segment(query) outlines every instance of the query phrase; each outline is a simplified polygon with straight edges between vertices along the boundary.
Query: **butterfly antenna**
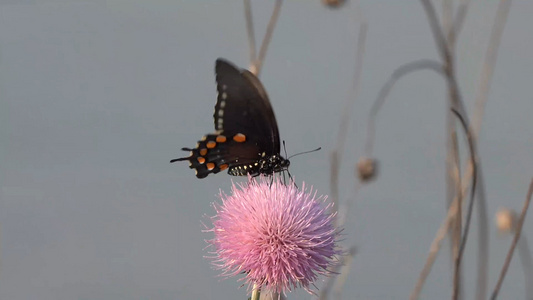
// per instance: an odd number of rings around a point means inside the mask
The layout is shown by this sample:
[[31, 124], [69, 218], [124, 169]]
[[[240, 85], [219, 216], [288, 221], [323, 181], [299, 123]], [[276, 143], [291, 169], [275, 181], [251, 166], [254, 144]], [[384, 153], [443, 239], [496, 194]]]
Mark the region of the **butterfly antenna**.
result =
[[285, 154], [285, 158], [286, 157], [288, 156], [287, 153], [286, 149], [285, 140], [283, 140], [283, 146]]
[[303, 154], [305, 154], [315, 152], [321, 150], [321, 147], [318, 147], [318, 148], [311, 150], [298, 153], [293, 155], [288, 158], [289, 159], [296, 156]]

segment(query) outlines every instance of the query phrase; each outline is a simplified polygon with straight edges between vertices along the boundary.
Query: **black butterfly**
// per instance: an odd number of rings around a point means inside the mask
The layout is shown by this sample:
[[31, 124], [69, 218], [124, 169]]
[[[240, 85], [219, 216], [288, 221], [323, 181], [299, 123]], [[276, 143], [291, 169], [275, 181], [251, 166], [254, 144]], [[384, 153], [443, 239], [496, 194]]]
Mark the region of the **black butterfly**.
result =
[[215, 68], [218, 95], [214, 115], [214, 122], [216, 133], [207, 135], [202, 138], [194, 149], [182, 148], [182, 150], [190, 151], [190, 156], [171, 160], [171, 162], [188, 160], [191, 168], [196, 170], [197, 178], [203, 178], [212, 173], [217, 173], [228, 168], [228, 174], [235, 176], [241, 176], [249, 174], [255, 176], [262, 174], [271, 175], [275, 172], [280, 172], [287, 169], [290, 163], [288, 159], [283, 158], [280, 154], [280, 141], [277, 123], [265, 89], [257, 77], [247, 70], [241, 70], [225, 60], [218, 58]]

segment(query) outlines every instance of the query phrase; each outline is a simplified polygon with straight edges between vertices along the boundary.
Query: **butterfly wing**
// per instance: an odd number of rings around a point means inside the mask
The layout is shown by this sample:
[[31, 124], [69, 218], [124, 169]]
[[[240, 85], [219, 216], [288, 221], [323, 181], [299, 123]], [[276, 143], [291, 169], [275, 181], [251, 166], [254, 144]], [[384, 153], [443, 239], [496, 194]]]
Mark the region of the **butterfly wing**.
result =
[[250, 142], [256, 143], [262, 151], [266, 152], [267, 155], [279, 154], [280, 150], [280, 144], [278, 128], [274, 113], [267, 94], [263, 86], [257, 77], [247, 70], [241, 70], [225, 60], [218, 58], [215, 67], [218, 95], [214, 115], [215, 129], [237, 133], [241, 133], [247, 136]]
[[183, 148], [183, 150], [190, 151], [190, 156], [172, 160], [171, 162], [188, 160], [191, 169], [195, 169], [197, 178], [204, 178], [211, 173], [215, 174], [219, 172], [227, 169], [231, 175], [243, 175], [250, 174], [254, 175], [259, 174], [260, 165], [258, 163], [258, 154], [260, 150], [256, 144], [252, 143], [247, 143], [244, 135], [239, 133], [233, 135], [228, 132], [222, 131], [216, 134], [209, 134], [204, 136], [198, 143], [195, 149]]
[[182, 150], [191, 151], [189, 156], [172, 160], [171, 162], [188, 160], [191, 168], [196, 170], [197, 178], [203, 178], [212, 173], [217, 173], [228, 168], [228, 173], [232, 175], [244, 175], [249, 174], [258, 175], [261, 171], [260, 159], [279, 154], [280, 148], [279, 133], [276, 120], [267, 94], [263, 86], [257, 77], [247, 70], [241, 70], [225, 60], [218, 58], [215, 68], [218, 95], [215, 107], [214, 118], [216, 133], [207, 135], [202, 138], [194, 149], [185, 148]]

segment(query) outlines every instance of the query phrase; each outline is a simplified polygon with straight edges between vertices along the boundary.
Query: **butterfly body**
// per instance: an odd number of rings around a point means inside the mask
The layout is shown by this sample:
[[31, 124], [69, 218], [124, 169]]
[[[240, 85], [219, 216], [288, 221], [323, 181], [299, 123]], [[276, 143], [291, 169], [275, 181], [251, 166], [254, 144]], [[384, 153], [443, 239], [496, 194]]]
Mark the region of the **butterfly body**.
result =
[[228, 174], [235, 176], [244, 176], [249, 174], [255, 176], [262, 174], [272, 174], [276, 172], [280, 172], [287, 169], [290, 164], [289, 160], [277, 155], [274, 155], [267, 158], [260, 158], [255, 162], [248, 165], [237, 165], [232, 167], [228, 170]]
[[216, 173], [228, 169], [228, 174], [235, 176], [242, 176], [249, 175], [256, 176], [261, 174], [270, 175], [287, 169], [290, 163], [288, 159], [283, 158], [280, 154], [280, 142], [277, 124], [268, 96], [263, 86], [257, 77], [248, 71], [239, 69], [223, 59], [217, 59], [215, 69], [218, 95], [214, 113], [214, 123], [216, 132], [204, 136], [193, 149], [183, 148], [183, 150], [190, 151], [189, 156], [172, 160], [171, 162], [189, 160], [190, 168], [195, 169], [197, 178], [203, 178], [212, 173]]

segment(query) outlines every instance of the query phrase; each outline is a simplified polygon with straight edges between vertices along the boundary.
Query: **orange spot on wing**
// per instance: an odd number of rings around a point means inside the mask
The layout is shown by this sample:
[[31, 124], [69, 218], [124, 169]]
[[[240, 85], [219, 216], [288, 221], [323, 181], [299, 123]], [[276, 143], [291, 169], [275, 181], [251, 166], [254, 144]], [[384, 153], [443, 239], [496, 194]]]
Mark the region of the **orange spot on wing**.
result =
[[207, 163], [206, 166], [209, 171], [214, 169], [215, 168], [215, 164], [213, 163]]
[[227, 169], [228, 168], [228, 164], [222, 164], [221, 166], [220, 164], [220, 169], [221, 171]]
[[245, 142], [246, 140], [246, 136], [243, 134], [240, 133], [236, 134], [233, 138], [234, 141], [241, 143], [241, 142]]
[[200, 164], [203, 164], [205, 162], [205, 158], [201, 157], [198, 157], [197, 160]]
[[216, 142], [212, 141], [208, 141], [206, 144], [206, 147], [210, 149], [215, 147], [216, 146]]
[[207, 154], [208, 150], [204, 148], [202, 150], [201, 148], [199, 152], [201, 156], [205, 156]]
[[222, 135], [220, 135], [216, 137], [216, 142], [221, 143], [227, 142], [226, 141], [226, 137]]

